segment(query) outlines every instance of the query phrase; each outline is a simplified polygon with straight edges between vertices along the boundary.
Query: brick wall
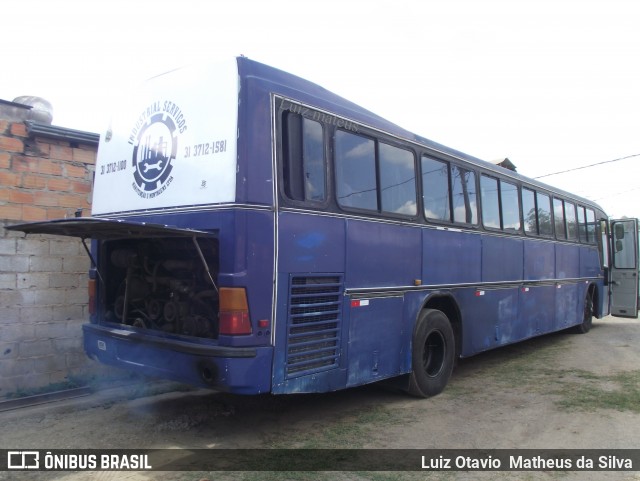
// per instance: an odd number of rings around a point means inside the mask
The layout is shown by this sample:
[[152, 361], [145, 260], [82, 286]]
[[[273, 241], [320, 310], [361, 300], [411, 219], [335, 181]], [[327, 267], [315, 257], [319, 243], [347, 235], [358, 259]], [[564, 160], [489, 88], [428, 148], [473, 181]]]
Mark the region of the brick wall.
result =
[[103, 369], [86, 357], [82, 347], [81, 324], [87, 321], [87, 271], [91, 265], [79, 240], [54, 236], [28, 235], [6, 231], [4, 225], [28, 221], [73, 217], [77, 209], [84, 209], [84, 216], [89, 212], [96, 151], [96, 145], [34, 137], [28, 133], [27, 124], [0, 119], [0, 399], [10, 393], [41, 388], [79, 376], [86, 377]]

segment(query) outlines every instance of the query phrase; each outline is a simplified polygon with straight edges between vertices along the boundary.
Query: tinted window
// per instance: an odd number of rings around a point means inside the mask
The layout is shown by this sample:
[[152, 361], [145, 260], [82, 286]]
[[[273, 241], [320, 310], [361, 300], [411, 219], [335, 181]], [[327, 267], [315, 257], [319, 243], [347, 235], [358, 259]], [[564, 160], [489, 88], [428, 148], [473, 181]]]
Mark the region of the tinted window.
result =
[[305, 201], [324, 201], [326, 197], [326, 174], [322, 125], [318, 122], [304, 118], [297, 114], [286, 112], [283, 118], [283, 183], [285, 195], [292, 200]]
[[391, 146], [383, 143], [379, 143], [379, 162], [382, 211], [415, 216], [417, 213], [415, 179], [415, 168], [414, 155], [409, 151]]
[[423, 156], [421, 160], [424, 210], [425, 217], [429, 219], [443, 220], [450, 221], [449, 185], [448, 164], [446, 163]]
[[580, 241], [585, 242], [587, 241], [587, 232], [586, 228], [584, 208], [578, 205], [577, 212], [578, 225], [579, 235]]
[[568, 239], [572, 240], [576, 240], [578, 234], [576, 214], [576, 209], [575, 204], [569, 202], [565, 202], [565, 214], [567, 227]]
[[493, 178], [482, 175], [481, 178], [481, 191], [482, 207], [483, 225], [486, 227], [497, 228], [501, 228], [500, 221], [499, 199], [498, 190], [498, 180]]
[[551, 218], [551, 200], [548, 195], [537, 192], [537, 210], [539, 234], [542, 235], [549, 236], [553, 235], [553, 228]]
[[560, 199], [555, 199], [555, 197], [553, 201], [554, 215], [555, 231], [557, 239], [562, 239], [566, 238], [565, 223], [564, 210], [563, 201]]
[[595, 244], [596, 242], [596, 230], [595, 215], [594, 211], [590, 209], [586, 209], [587, 230], [587, 234], [588, 242]]
[[519, 231], [521, 226], [520, 215], [520, 209], [518, 193], [518, 189], [515, 185], [502, 181], [500, 182], [501, 194], [501, 200], [503, 229], [508, 230], [515, 230]]
[[535, 235], [537, 234], [537, 221], [535, 201], [535, 193], [528, 189], [522, 189], [522, 206], [524, 221], [524, 227], [525, 233]]
[[321, 201], [325, 200], [325, 177], [326, 173], [324, 152], [323, 133], [322, 125], [318, 122], [304, 118], [303, 121], [303, 160], [305, 187], [305, 196], [306, 200]]
[[452, 202], [453, 206], [454, 222], [473, 224], [477, 224], [477, 196], [475, 182], [475, 173], [471, 171], [454, 166], [451, 167], [452, 190]]
[[375, 161], [375, 144], [373, 140], [343, 131], [337, 131], [335, 137], [335, 153], [337, 192], [337, 198], [339, 206], [372, 210], [378, 210], [377, 199], [376, 172]]

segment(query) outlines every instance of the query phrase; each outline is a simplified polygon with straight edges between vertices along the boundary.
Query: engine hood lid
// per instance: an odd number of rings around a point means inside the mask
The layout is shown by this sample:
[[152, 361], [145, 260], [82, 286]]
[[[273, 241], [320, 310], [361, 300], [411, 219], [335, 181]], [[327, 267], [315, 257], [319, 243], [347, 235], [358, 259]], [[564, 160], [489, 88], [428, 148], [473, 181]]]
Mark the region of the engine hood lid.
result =
[[175, 226], [104, 218], [82, 217], [83, 218], [62, 219], [5, 226], [7, 230], [24, 232], [26, 234], [43, 234], [56, 235], [86, 239], [114, 240], [119, 239], [159, 237], [216, 237], [216, 233], [179, 227]]

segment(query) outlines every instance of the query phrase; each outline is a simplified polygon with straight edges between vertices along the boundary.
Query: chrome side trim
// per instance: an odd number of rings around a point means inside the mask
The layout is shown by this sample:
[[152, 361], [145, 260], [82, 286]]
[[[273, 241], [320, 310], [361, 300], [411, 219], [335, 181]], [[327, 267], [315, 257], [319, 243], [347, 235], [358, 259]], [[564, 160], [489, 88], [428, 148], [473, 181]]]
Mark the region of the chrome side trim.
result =
[[278, 283], [279, 241], [279, 218], [278, 214], [279, 210], [278, 185], [277, 154], [277, 133], [276, 129], [277, 121], [277, 109], [275, 103], [275, 96], [271, 94], [271, 129], [272, 133], [271, 137], [272, 167], [272, 186], [273, 198], [272, 202], [274, 207], [273, 220], [273, 243], [274, 247], [273, 264], [272, 298], [271, 333], [271, 345], [276, 346], [276, 331], [278, 327], [277, 316], [277, 312], [278, 300], [277, 296], [278, 288]]
[[604, 280], [604, 277], [586, 277], [583, 278], [547, 279], [541, 280], [527, 280], [492, 282], [460, 283], [444, 284], [435, 284], [416, 286], [405, 286], [358, 288], [345, 288], [344, 293], [345, 296], [364, 297], [368, 298], [377, 297], [390, 297], [398, 293], [403, 293], [436, 290], [477, 289], [482, 290], [498, 290], [520, 288], [550, 286], [558, 286], [591, 282], [593, 281]]

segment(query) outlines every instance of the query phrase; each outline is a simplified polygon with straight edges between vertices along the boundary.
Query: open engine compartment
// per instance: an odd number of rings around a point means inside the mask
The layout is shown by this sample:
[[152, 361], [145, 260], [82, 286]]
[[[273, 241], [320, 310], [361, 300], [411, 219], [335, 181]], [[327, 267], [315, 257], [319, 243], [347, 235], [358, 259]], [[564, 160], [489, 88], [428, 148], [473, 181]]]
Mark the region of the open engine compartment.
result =
[[100, 269], [103, 281], [99, 314], [104, 321], [170, 333], [207, 338], [218, 338], [218, 313], [219, 303], [218, 290], [215, 284], [219, 268], [218, 240], [213, 238], [179, 237], [155, 237], [104, 241], [100, 245]]

